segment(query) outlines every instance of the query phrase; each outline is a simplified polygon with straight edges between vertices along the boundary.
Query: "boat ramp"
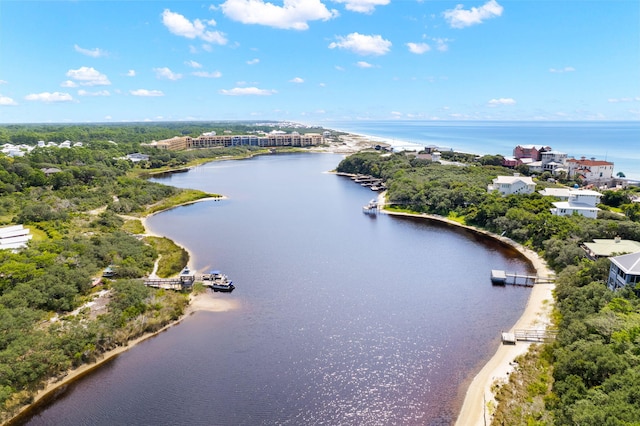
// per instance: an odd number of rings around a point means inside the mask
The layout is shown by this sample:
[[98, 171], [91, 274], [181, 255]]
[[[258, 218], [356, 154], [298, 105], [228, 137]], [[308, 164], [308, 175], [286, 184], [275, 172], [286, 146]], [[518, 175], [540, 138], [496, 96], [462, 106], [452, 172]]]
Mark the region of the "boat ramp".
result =
[[491, 281], [493, 285], [517, 285], [530, 287], [536, 284], [549, 284], [554, 282], [553, 277], [544, 277], [536, 275], [531, 275], [515, 273], [508, 273], [502, 270], [491, 270]]

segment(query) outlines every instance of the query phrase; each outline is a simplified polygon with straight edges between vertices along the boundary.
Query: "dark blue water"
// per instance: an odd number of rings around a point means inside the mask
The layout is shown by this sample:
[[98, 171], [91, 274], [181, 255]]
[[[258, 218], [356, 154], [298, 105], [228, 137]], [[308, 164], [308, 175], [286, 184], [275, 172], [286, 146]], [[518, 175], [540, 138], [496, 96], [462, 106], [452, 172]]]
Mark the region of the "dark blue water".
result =
[[554, 150], [566, 153], [575, 158], [587, 157], [614, 162], [614, 173], [623, 172], [627, 178], [640, 180], [640, 121], [628, 122], [470, 122], [401, 121], [359, 121], [325, 122], [324, 126], [354, 133], [379, 137], [395, 143], [408, 142], [423, 145], [433, 145], [450, 148], [456, 151], [483, 154], [511, 156], [516, 145], [551, 146]]
[[529, 271], [527, 264], [508, 249], [459, 229], [418, 220], [379, 215], [371, 218], [360, 209], [375, 194], [347, 178], [323, 172], [335, 168], [342, 157], [326, 154], [272, 155], [246, 160], [211, 163], [158, 181], [181, 187], [189, 187], [225, 194], [228, 200], [197, 203], [159, 214], [148, 220], [151, 229], [188, 247], [195, 254], [190, 266], [203, 272], [214, 267], [229, 275], [238, 288], [231, 294], [212, 293], [208, 296], [232, 302], [237, 308], [226, 312], [198, 312], [176, 326], [126, 352], [96, 372], [67, 388], [52, 405], [42, 409], [28, 424], [83, 425], [110, 424], [187, 425], [447, 425], [455, 421], [467, 383], [498, 347], [500, 331], [510, 329], [524, 308], [530, 289], [490, 285], [490, 270]]

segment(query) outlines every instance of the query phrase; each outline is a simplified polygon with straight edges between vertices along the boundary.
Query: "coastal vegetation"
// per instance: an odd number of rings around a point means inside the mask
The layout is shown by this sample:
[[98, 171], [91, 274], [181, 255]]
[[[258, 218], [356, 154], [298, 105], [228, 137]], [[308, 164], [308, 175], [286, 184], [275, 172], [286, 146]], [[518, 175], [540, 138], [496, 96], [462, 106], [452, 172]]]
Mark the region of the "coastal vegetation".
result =
[[[205, 160], [251, 156], [260, 151], [254, 148], [225, 148], [183, 152], [160, 151], [140, 145], [153, 139], [191, 132], [211, 131], [210, 125], [182, 124], [113, 126], [107, 125], [13, 125], [0, 127], [0, 141], [34, 145], [39, 141], [83, 141], [82, 145], [65, 148], [51, 146], [38, 147], [14, 157], [0, 155], [0, 225], [24, 224], [33, 237], [26, 248], [16, 251], [0, 250], [0, 422], [5, 421], [26, 404], [48, 383], [64, 377], [70, 369], [99, 360], [106, 351], [123, 346], [143, 334], [156, 331], [181, 317], [188, 303], [187, 295], [171, 291], [158, 290], [144, 287], [141, 278], [150, 274], [159, 258], [157, 275], [165, 277], [177, 274], [188, 261], [187, 251], [164, 238], [140, 236], [145, 230], [139, 218], [178, 205], [217, 195], [165, 186], [144, 180], [150, 171], [188, 167]], [[146, 152], [150, 160], [135, 163], [126, 159], [126, 154]], [[117, 273], [114, 277], [102, 278], [102, 271], [109, 266]], [[246, 131], [245, 127], [239, 125], [233, 130]]]
[[[493, 424], [526, 425], [576, 424], [621, 425], [637, 424], [640, 414], [639, 386], [640, 362], [640, 301], [637, 288], [614, 292], [607, 289], [608, 259], [590, 260], [579, 244], [599, 238], [640, 240], [640, 224], [636, 213], [638, 204], [629, 202], [638, 188], [604, 192], [602, 211], [597, 219], [588, 219], [581, 216], [555, 216], [550, 213], [552, 199], [539, 194], [500, 196], [497, 192], [489, 193], [486, 186], [498, 175], [511, 175], [514, 171], [493, 165], [490, 159], [462, 154], [449, 156], [450, 160], [464, 163], [456, 165], [442, 165], [401, 153], [381, 155], [375, 152], [362, 152], [346, 158], [337, 168], [338, 172], [370, 175], [384, 179], [388, 188], [387, 199], [390, 209], [455, 218], [460, 223], [475, 226], [512, 239], [538, 252], [557, 273], [554, 318], [559, 331], [555, 341], [538, 346], [520, 359], [508, 383], [496, 390], [498, 405], [494, 410]], [[538, 189], [556, 184], [539, 177], [537, 181]]]

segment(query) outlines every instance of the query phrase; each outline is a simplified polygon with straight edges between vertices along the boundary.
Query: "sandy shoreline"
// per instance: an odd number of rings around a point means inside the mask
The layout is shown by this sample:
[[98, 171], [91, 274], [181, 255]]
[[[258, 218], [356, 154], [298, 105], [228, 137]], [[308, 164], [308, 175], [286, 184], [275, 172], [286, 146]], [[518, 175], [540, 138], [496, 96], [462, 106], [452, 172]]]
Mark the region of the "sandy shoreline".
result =
[[[476, 375], [468, 386], [462, 407], [456, 421], [456, 426], [484, 426], [490, 423], [492, 413], [489, 407], [495, 407], [495, 399], [491, 388], [496, 382], [502, 383], [507, 381], [509, 375], [513, 370], [513, 362], [518, 356], [527, 352], [531, 343], [519, 342], [515, 345], [500, 345], [493, 356]], [[550, 325], [554, 299], [553, 294], [554, 284], [536, 284], [532, 288], [526, 307], [521, 316], [511, 329], [545, 329]], [[442, 222], [488, 236], [514, 248], [527, 258], [535, 269], [538, 276], [551, 277], [555, 274], [548, 267], [545, 261], [535, 252], [521, 245], [510, 239], [496, 235], [484, 230], [461, 224], [443, 217], [433, 215], [383, 211], [388, 214], [423, 218]], [[380, 194], [379, 199], [384, 203], [384, 194]]]

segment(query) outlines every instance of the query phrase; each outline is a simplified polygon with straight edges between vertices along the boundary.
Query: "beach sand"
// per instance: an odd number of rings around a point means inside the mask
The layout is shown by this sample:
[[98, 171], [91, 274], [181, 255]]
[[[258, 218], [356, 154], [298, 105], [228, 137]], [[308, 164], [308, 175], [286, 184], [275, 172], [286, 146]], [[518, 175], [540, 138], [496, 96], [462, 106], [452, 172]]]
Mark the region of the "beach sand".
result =
[[[456, 421], [456, 426], [484, 426], [491, 423], [491, 410], [496, 404], [492, 388], [495, 383], [506, 383], [514, 367], [514, 361], [518, 356], [527, 352], [531, 343], [519, 341], [514, 345], [500, 345], [494, 355], [475, 376], [468, 387], [461, 410]], [[554, 301], [553, 290], [554, 284], [536, 284], [532, 288], [525, 310], [511, 329], [545, 329], [551, 325], [551, 317]], [[553, 277], [554, 273], [548, 267], [545, 261], [535, 252], [507, 238], [473, 227], [461, 224], [443, 217], [424, 214], [416, 214], [382, 211], [387, 214], [420, 217], [443, 222], [489, 236], [513, 247], [529, 260], [539, 277]], [[385, 197], [383, 193], [379, 195], [379, 202], [383, 204]]]

